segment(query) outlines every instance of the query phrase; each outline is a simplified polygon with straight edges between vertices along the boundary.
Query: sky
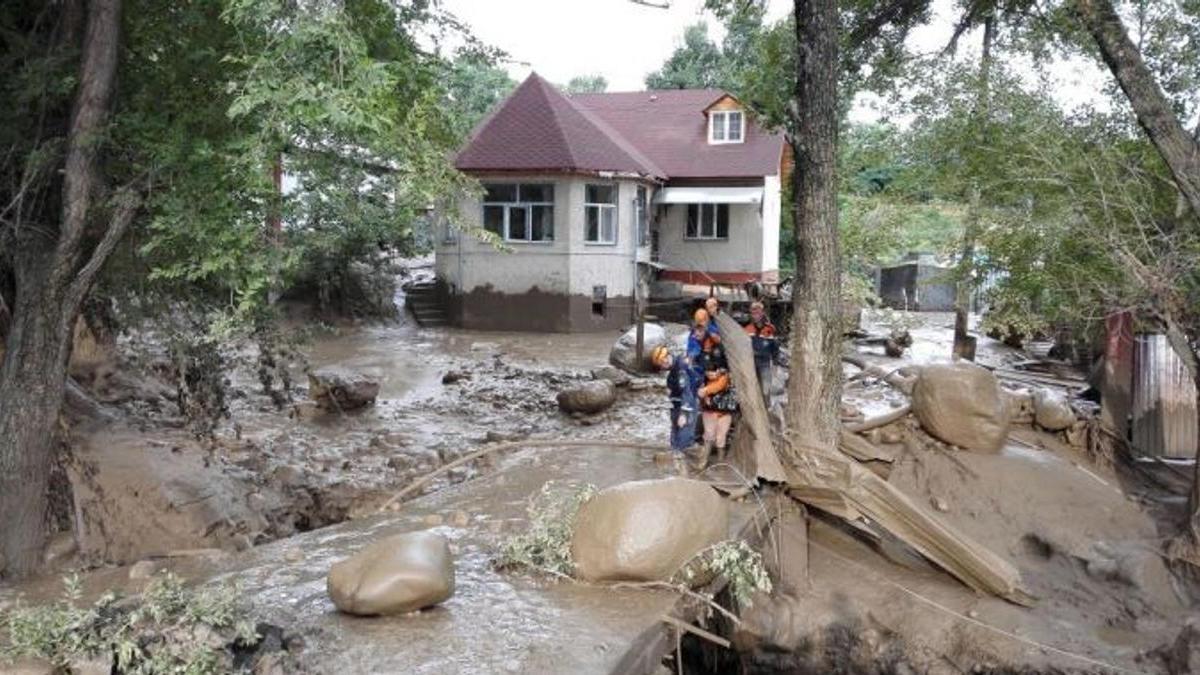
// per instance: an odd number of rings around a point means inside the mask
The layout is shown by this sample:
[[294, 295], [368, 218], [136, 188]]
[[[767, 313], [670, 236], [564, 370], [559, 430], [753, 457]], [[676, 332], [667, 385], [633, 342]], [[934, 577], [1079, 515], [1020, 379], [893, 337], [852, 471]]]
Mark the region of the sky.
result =
[[[511, 60], [503, 65], [518, 83], [535, 71], [552, 82], [564, 84], [576, 75], [604, 75], [611, 91], [643, 90], [645, 75], [659, 68], [681, 43], [684, 29], [689, 25], [705, 19], [711, 36], [719, 43], [724, 32], [718, 20], [703, 10], [704, 0], [645, 0], [656, 4], [669, 3], [667, 10], [623, 0], [442, 0], [442, 7], [468, 24], [477, 38], [508, 53]], [[1090, 104], [1107, 105], [1098, 93], [1109, 76], [1094, 63], [1078, 59], [1057, 65], [1048, 73], [1027, 73], [1029, 78], [1049, 76], [1059, 101], [1067, 109]], [[951, 35], [955, 18], [952, 0], [934, 0], [934, 17], [930, 23], [915, 30], [909, 40], [910, 47], [929, 54], [944, 49]], [[887, 105], [868, 94], [858, 98], [850, 117], [857, 122], [874, 121], [884, 117], [903, 123], [888, 114]], [[792, 0], [768, 0], [768, 20], [784, 18], [792, 10]], [[961, 40], [960, 57], [969, 58], [980, 38], [969, 34]]]

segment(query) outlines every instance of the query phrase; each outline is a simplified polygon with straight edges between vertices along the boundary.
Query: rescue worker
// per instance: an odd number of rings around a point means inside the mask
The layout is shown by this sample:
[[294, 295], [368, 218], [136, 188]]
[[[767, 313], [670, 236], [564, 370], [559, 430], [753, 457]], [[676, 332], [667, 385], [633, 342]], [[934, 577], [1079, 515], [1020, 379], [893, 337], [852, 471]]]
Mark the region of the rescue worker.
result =
[[693, 316], [692, 330], [689, 334], [686, 350], [686, 355], [694, 364], [698, 364], [698, 360], [703, 349], [704, 342], [711, 336], [710, 329], [710, 316], [706, 310], [702, 308], [696, 310]]
[[773, 364], [778, 358], [779, 351], [776, 328], [766, 314], [764, 304], [760, 301], [754, 301], [750, 307], [750, 322], [743, 327], [750, 337], [753, 351], [755, 367], [765, 406], [770, 411], [770, 399], [773, 380]]
[[720, 304], [718, 300], [715, 296], [711, 296], [706, 299], [704, 308], [707, 313], [709, 318], [708, 325], [708, 331], [718, 344], [721, 340], [720, 331], [716, 318], [720, 311]]
[[728, 371], [728, 365], [724, 350], [720, 343], [711, 339], [705, 339], [699, 361], [704, 373], [704, 382], [697, 392], [699, 397], [703, 424], [703, 447], [700, 455], [697, 459], [697, 470], [703, 470], [707, 466], [709, 458], [714, 451], [718, 462], [725, 459], [729, 431], [732, 424], [732, 415], [737, 409], [737, 405]]
[[651, 361], [659, 371], [668, 371], [667, 386], [671, 404], [670, 417], [670, 444], [674, 455], [681, 459], [684, 452], [695, 444], [696, 423], [699, 412], [697, 393], [699, 378], [693, 369], [691, 360], [685, 355], [672, 356], [666, 345], [660, 345], [651, 352]]

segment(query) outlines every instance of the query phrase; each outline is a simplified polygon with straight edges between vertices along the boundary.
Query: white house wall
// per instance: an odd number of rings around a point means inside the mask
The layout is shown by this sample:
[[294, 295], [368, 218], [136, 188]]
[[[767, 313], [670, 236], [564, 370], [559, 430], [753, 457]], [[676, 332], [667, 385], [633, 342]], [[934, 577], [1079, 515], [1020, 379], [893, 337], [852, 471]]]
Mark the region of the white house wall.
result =
[[714, 273], [759, 273], [763, 270], [764, 250], [762, 218], [757, 204], [729, 204], [729, 237], [725, 240], [694, 240], [684, 238], [688, 208], [686, 204], [667, 205], [659, 223], [659, 257], [662, 264], [670, 270]]
[[[634, 258], [648, 259], [648, 247], [637, 248], [633, 203], [638, 183], [631, 180], [602, 180], [595, 177], [533, 176], [480, 179], [484, 183], [553, 183], [555, 187], [554, 221], [555, 235], [554, 242], [504, 243], [508, 250], [501, 250], [469, 234], [454, 231], [448, 241], [440, 237], [436, 252], [436, 270], [452, 311], [466, 327], [573, 331], [625, 326], [631, 321], [635, 279]], [[618, 184], [618, 231], [616, 245], [586, 244], [584, 202], [586, 184]], [[482, 222], [482, 204], [478, 196], [461, 200], [458, 212], [459, 221], [478, 228]], [[602, 315], [594, 314], [592, 303], [593, 288], [605, 286], [605, 304]]]
[[766, 176], [764, 182], [764, 190], [762, 210], [762, 246], [761, 269], [766, 281], [777, 281], [779, 266], [779, 250], [781, 219], [781, 197], [782, 193], [781, 180], [779, 176]]

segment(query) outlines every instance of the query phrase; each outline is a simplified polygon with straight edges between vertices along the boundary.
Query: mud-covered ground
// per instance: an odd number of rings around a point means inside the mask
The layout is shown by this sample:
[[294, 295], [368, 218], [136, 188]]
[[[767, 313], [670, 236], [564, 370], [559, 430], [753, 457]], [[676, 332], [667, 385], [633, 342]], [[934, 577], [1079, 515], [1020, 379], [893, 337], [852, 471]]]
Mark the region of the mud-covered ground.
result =
[[[554, 395], [604, 364], [617, 333], [582, 335], [515, 335], [420, 329], [404, 321], [394, 325], [349, 327], [317, 334], [301, 347], [311, 367], [337, 363], [370, 373], [382, 382], [378, 404], [350, 414], [323, 413], [307, 402], [303, 371], [295, 367], [294, 403], [279, 411], [260, 390], [248, 360], [232, 375], [232, 418], [217, 430], [218, 443], [211, 448], [180, 427], [168, 402], [124, 401], [115, 422], [79, 436], [73, 474], [82, 551], [60, 542], [51, 570], [91, 565], [90, 580], [105, 587], [143, 583], [147, 569], [209, 569], [198, 560], [219, 560], [226, 570], [283, 557], [299, 581], [271, 577], [274, 591], [300, 602], [344, 633], [357, 627], [329, 615], [319, 588], [326, 561], [349, 553], [346, 547], [308, 551], [278, 539], [371, 513], [411, 481], [489, 442], [529, 437], [665, 442], [665, 396], [657, 377], [621, 389], [616, 405], [598, 417], [574, 418], [558, 411]], [[871, 538], [819, 514], [809, 532], [807, 582], [796, 597], [764, 599], [741, 631], [723, 630], [745, 650], [738, 654], [694, 646], [687, 662], [699, 672], [1055, 672], [1189, 673], [1189, 653], [1200, 649], [1184, 626], [1195, 619], [1196, 583], [1174, 575], [1161, 554], [1181, 509], [1182, 482], [1168, 470], [1097, 462], [1075, 437], [1018, 423], [1001, 453], [981, 454], [954, 449], [927, 436], [911, 416], [874, 432], [872, 438], [897, 453], [895, 463], [870, 467], [958, 529], [1018, 566], [1037, 604], [1029, 609], [977, 595], [896, 542]], [[949, 358], [950, 315], [910, 316], [915, 344], [901, 359], [888, 358], [871, 346], [856, 350], [869, 362], [891, 370]], [[875, 378], [857, 378], [845, 388], [846, 413], [874, 417], [906, 403], [906, 396]], [[1027, 356], [981, 336], [978, 361], [991, 367], [1008, 367]], [[488, 526], [470, 513], [446, 512], [429, 523], [468, 531]], [[342, 540], [358, 523], [294, 539], [319, 548]], [[427, 492], [490, 470], [488, 463], [452, 471]], [[0, 593], [44, 597], [53, 585], [44, 579]], [[656, 472], [650, 453], [642, 453], [629, 478]], [[402, 621], [388, 629], [389, 644], [403, 645], [405, 640]], [[317, 651], [327, 635], [317, 632], [304, 638]], [[530, 495], [504, 494], [509, 509]], [[547, 633], [545, 640], [571, 639], [569, 634]], [[504, 634], [482, 636], [507, 645]], [[867, 328], [886, 328], [869, 315]]]

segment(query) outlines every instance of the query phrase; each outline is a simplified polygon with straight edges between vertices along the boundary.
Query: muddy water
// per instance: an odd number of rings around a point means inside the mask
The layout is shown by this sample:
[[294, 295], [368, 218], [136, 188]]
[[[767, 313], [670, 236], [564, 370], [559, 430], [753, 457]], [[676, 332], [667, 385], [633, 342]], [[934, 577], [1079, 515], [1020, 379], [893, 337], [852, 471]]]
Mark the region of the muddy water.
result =
[[[270, 621], [309, 636], [315, 648], [306, 650], [302, 661], [316, 672], [369, 673], [597, 673], [610, 671], [639, 634], [656, 624], [678, 599], [673, 593], [600, 587], [551, 581], [544, 578], [496, 572], [490, 561], [503, 538], [526, 528], [525, 501], [549, 480], [569, 484], [589, 482], [601, 487], [626, 480], [660, 476], [648, 451], [590, 448], [528, 451], [508, 459], [504, 468], [472, 484], [455, 486], [406, 505], [399, 513], [333, 526], [255, 549], [221, 570], [216, 579], [237, 582], [252, 605]], [[413, 615], [381, 618], [356, 618], [337, 613], [325, 592], [325, 574], [332, 563], [387, 535], [429, 528], [450, 538], [456, 557], [456, 594], [442, 606]]]

